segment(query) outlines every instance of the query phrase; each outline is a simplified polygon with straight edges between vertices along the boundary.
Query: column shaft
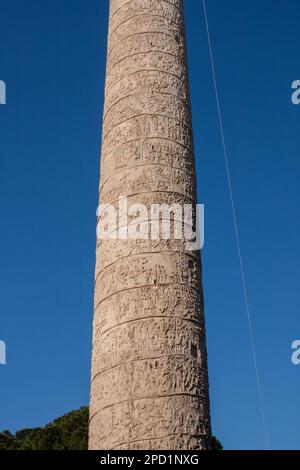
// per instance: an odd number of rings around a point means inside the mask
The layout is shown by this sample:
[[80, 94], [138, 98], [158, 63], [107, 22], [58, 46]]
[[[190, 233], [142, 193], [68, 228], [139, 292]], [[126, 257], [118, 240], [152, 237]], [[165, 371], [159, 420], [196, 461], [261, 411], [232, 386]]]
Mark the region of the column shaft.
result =
[[[185, 251], [185, 241], [172, 238], [168, 240], [117, 240], [98, 241], [95, 286], [95, 305], [90, 417], [90, 449], [207, 449], [210, 445], [210, 424], [207, 367], [201, 274], [201, 263], [199, 253]], [[144, 204], [148, 209], [154, 204], [196, 204], [195, 168], [187, 71], [182, 0], [110, 0], [110, 11], [101, 167], [100, 202], [118, 206], [120, 196], [127, 196], [129, 208], [135, 204]]]

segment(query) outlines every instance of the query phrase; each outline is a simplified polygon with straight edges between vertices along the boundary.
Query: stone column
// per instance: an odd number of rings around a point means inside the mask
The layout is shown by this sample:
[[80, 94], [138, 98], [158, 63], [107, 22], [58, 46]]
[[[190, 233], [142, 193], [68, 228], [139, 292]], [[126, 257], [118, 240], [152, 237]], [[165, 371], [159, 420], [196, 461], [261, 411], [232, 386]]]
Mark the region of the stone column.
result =
[[[211, 438], [200, 254], [187, 251], [185, 242], [172, 237], [168, 240], [98, 240], [96, 266], [94, 328], [90, 416], [90, 449], [148, 449], [209, 449]], [[127, 196], [130, 209], [135, 204], [144, 204], [148, 209], [154, 204], [196, 204], [195, 169], [185, 45], [183, 10], [183, 0], [110, 0], [110, 11], [101, 167], [100, 202], [118, 206], [120, 196]]]

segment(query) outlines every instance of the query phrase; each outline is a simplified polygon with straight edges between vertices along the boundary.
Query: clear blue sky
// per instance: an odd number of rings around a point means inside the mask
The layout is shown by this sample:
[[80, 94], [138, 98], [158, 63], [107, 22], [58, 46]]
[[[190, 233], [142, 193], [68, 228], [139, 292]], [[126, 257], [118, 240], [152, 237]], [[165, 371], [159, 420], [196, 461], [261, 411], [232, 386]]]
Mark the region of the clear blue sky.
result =
[[[0, 79], [7, 82], [7, 106], [0, 106], [0, 211], [1, 215], [0, 250], [0, 338], [8, 344], [8, 365], [0, 368], [0, 429], [12, 429], [42, 425], [68, 411], [88, 403], [90, 366], [95, 246], [95, 232], [106, 46], [107, 0], [26, 0], [0, 0]], [[291, 365], [291, 342], [300, 338], [299, 188], [300, 174], [299, 152], [300, 108], [291, 104], [291, 82], [299, 78], [300, 2], [295, 0], [207, 0], [207, 4], [224, 120], [224, 125], [237, 208], [266, 413], [272, 449], [300, 448], [300, 367]], [[214, 432], [228, 449], [260, 449], [264, 444], [237, 257], [201, 2], [197, 0], [186, 0], [186, 17], [200, 203], [206, 204], [206, 245], [203, 253], [210, 380]]]

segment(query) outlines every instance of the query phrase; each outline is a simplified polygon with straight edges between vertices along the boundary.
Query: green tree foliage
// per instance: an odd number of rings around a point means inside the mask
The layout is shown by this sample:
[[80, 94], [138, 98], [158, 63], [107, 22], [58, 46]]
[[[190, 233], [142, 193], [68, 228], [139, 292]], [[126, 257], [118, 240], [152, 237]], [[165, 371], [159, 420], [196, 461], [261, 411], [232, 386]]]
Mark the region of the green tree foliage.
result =
[[215, 437], [213, 437], [212, 440], [212, 450], [216, 451], [223, 450], [223, 446], [219, 440]]
[[88, 444], [88, 407], [83, 407], [78, 410], [73, 411], [57, 419], [50, 424], [42, 428], [26, 429], [19, 431], [13, 436], [8, 430], [0, 434], [0, 450], [87, 450]]
[[[73, 411], [57, 419], [48, 425], [42, 428], [24, 429], [19, 431], [14, 435], [8, 431], [0, 432], [0, 451], [3, 450], [87, 450], [88, 446], [88, 416], [89, 414], [88, 407], [83, 407], [78, 410]], [[222, 450], [223, 448], [220, 442], [214, 437], [212, 442], [213, 446], [213, 450]]]

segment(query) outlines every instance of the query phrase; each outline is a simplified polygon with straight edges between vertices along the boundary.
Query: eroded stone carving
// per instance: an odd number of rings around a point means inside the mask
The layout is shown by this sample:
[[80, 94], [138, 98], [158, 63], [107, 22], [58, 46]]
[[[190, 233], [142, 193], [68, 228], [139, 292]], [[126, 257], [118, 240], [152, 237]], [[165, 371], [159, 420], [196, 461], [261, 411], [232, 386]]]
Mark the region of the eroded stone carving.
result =
[[[97, 242], [95, 286], [95, 301], [89, 449], [188, 449], [209, 449], [211, 440], [204, 313], [201, 277], [201, 260], [198, 252], [186, 252], [186, 241], [176, 239], [171, 235], [168, 240], [103, 240]], [[196, 204], [195, 168], [186, 60], [182, 0], [111, 0], [108, 45], [101, 167], [100, 203], [110, 203], [116, 208], [120, 197], [128, 196], [128, 205], [143, 204], [148, 208], [155, 204]]]

